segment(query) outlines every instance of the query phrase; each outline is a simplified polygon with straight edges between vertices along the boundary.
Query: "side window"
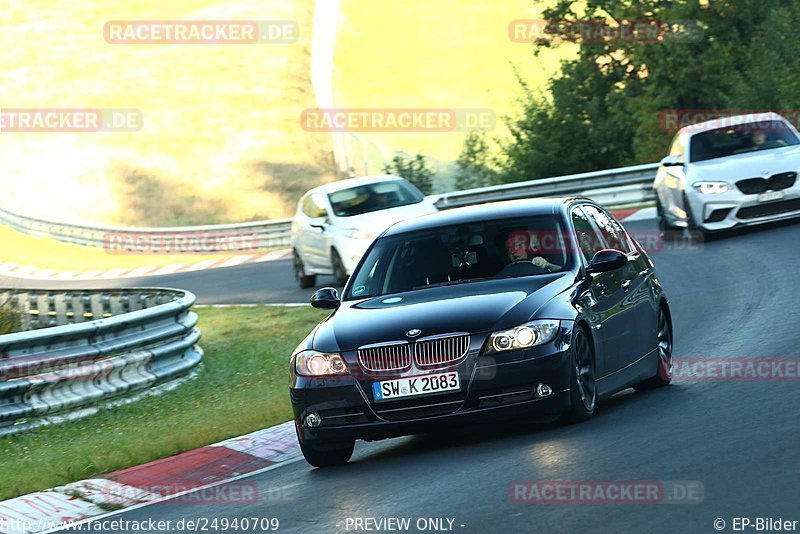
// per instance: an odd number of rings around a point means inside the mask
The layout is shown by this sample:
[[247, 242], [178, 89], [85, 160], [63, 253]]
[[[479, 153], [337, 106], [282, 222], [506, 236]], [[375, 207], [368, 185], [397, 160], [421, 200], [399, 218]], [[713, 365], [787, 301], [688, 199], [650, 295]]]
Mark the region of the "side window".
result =
[[680, 160], [683, 160], [684, 151], [684, 147], [681, 139], [681, 135], [679, 133], [674, 139], [670, 147], [669, 151], [669, 155], [676, 155], [681, 156]]
[[618, 250], [627, 254], [631, 252], [632, 248], [625, 232], [616, 220], [604, 211], [592, 206], [585, 206], [585, 210], [594, 221], [599, 229], [608, 247], [614, 249]]
[[591, 260], [595, 253], [600, 250], [606, 248], [602, 238], [591, 223], [588, 216], [580, 207], [576, 207], [571, 211], [571, 216], [575, 232], [575, 238], [587, 262]]
[[312, 212], [311, 196], [305, 196], [301, 202], [301, 209], [302, 213], [308, 217], [313, 217]]
[[312, 218], [323, 218], [328, 216], [327, 209], [325, 205], [324, 198], [318, 194], [314, 194], [309, 197], [308, 207], [308, 211], [304, 210], [307, 215]]

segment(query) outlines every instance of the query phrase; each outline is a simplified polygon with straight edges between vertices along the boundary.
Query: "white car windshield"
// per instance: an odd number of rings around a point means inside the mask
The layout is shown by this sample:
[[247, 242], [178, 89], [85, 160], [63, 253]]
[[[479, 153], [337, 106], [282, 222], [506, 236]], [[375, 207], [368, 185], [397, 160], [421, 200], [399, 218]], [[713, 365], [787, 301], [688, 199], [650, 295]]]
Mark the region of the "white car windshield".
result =
[[331, 193], [328, 195], [335, 217], [348, 217], [381, 210], [418, 203], [424, 199], [423, 195], [404, 181], [396, 180], [367, 184]]
[[690, 148], [690, 162], [696, 162], [763, 150], [778, 148], [800, 144], [800, 140], [786, 124], [781, 121], [771, 121], [767, 124], [751, 123], [721, 128], [695, 134], [691, 139]]

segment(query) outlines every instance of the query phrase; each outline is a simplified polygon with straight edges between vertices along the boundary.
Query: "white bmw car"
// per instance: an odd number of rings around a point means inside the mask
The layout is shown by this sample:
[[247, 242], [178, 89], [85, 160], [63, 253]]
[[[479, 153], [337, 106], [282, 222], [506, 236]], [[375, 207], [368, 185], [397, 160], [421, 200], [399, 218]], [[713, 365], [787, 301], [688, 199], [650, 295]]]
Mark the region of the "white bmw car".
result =
[[664, 230], [687, 228], [703, 232], [720, 231], [743, 225], [751, 225], [800, 216], [800, 183], [797, 178], [800, 167], [800, 134], [786, 119], [774, 113], [723, 118], [684, 127], [676, 135], [671, 145], [668, 156], [661, 161], [654, 184], [660, 228]]
[[317, 187], [309, 191], [300, 199], [292, 224], [291, 238], [294, 257], [294, 273], [299, 286], [306, 289], [315, 285], [317, 275], [333, 275], [337, 285], [343, 285], [372, 241], [388, 227], [401, 220], [438, 211], [431, 199], [425, 196], [413, 185], [401, 177], [389, 175], [373, 175], [364, 177], [337, 181]]

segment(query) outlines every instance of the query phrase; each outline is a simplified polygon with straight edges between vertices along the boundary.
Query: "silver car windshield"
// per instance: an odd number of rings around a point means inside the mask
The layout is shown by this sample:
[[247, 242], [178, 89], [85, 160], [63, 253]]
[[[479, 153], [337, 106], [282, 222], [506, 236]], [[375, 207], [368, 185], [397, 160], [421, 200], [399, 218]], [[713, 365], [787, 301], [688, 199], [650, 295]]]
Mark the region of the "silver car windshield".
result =
[[691, 137], [690, 148], [690, 162], [696, 162], [753, 152], [796, 145], [800, 144], [794, 132], [783, 121], [770, 121], [766, 124], [758, 123], [749, 123], [721, 128], [695, 134]]

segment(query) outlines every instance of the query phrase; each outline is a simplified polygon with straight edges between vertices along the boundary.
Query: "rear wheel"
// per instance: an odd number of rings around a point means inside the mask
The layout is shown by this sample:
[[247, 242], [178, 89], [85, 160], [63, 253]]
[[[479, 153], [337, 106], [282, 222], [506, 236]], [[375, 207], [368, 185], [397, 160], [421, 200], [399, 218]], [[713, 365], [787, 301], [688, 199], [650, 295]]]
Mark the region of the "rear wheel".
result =
[[594, 414], [597, 398], [597, 392], [595, 378], [595, 365], [593, 351], [588, 337], [582, 327], [577, 327], [572, 346], [570, 396], [570, 407], [562, 416], [562, 420], [566, 422], [581, 422], [590, 419]]
[[294, 272], [295, 278], [301, 288], [306, 289], [316, 286], [316, 275], [306, 275], [302, 259], [297, 251], [293, 251], [294, 261], [293, 259]]
[[672, 361], [672, 331], [668, 317], [663, 307], [659, 309], [658, 322], [657, 346], [658, 356], [658, 360], [656, 374], [652, 377], [634, 386], [637, 391], [645, 390], [668, 385], [672, 379], [673, 364]]
[[348, 277], [345, 268], [341, 259], [337, 251], [334, 248], [331, 253], [331, 259], [333, 267], [333, 274], [336, 285], [342, 287], [346, 284]]
[[315, 447], [305, 443], [301, 440], [299, 440], [301, 450], [305, 459], [310, 465], [320, 468], [346, 464], [350, 459], [354, 450], [355, 441], [351, 441], [346, 443], [329, 446], [322, 448]]

